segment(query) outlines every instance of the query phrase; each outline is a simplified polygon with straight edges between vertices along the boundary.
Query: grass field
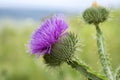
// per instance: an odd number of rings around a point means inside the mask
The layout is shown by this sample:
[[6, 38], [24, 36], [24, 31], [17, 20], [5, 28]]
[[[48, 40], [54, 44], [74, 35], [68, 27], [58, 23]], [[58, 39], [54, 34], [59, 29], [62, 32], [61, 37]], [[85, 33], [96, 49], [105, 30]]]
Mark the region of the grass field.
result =
[[[24, 46], [27, 42], [33, 30], [38, 26], [39, 26], [40, 22], [31, 21], [24, 21], [18, 24], [19, 23], [14, 22], [7, 20], [9, 21], [0, 22], [1, 23], [0, 26], [0, 80], [81, 80], [86, 80], [84, 77], [77, 72], [72, 69], [68, 65], [64, 64], [61, 67], [57, 68], [51, 68], [46, 66], [43, 61], [42, 56], [39, 58], [35, 58], [34, 56], [30, 56], [29, 53], [25, 52], [27, 51], [27, 48]], [[81, 48], [81, 52], [77, 53], [76, 56], [81, 59], [89, 65], [95, 70], [99, 72], [101, 72], [101, 66], [98, 59], [96, 44], [95, 35], [95, 27], [92, 25], [90, 25], [86, 24], [80, 16], [81, 15], [77, 15], [75, 16], [69, 17], [67, 21], [69, 24], [69, 31], [71, 31], [77, 34], [83, 46]], [[113, 10], [112, 12], [111, 10], [110, 18], [105, 22], [101, 24], [100, 24], [102, 31], [103, 31], [106, 44], [106, 49], [107, 51], [110, 55], [111, 59], [111, 63], [113, 67], [113, 71], [114, 71], [116, 67], [120, 65], [120, 20], [120, 11], [118, 10]], [[60, 70], [62, 70], [62, 74], [60, 76], [59, 74]]]

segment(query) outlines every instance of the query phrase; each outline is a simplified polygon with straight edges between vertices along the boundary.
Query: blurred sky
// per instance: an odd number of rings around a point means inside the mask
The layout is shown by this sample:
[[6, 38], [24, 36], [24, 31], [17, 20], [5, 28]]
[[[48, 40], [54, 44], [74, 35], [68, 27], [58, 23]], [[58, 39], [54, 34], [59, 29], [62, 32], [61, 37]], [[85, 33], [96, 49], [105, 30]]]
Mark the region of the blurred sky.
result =
[[45, 9], [45, 8], [48, 9], [50, 8], [55, 9], [59, 9], [70, 10], [74, 10], [83, 9], [89, 6], [90, 6], [93, 1], [96, 1], [101, 5], [108, 7], [116, 7], [120, 5], [120, 0], [0, 0], [0, 8], [35, 8], [42, 9], [40, 8]]
[[77, 14], [75, 13], [80, 13], [88, 7], [91, 6], [92, 2], [96, 1], [99, 5], [107, 7], [111, 9], [112, 8], [120, 7], [120, 0], [0, 0], [0, 19], [12, 18], [15, 19], [22, 19], [31, 18], [37, 20], [38, 20], [43, 17], [48, 15], [61, 13], [73, 15], [74, 13]]

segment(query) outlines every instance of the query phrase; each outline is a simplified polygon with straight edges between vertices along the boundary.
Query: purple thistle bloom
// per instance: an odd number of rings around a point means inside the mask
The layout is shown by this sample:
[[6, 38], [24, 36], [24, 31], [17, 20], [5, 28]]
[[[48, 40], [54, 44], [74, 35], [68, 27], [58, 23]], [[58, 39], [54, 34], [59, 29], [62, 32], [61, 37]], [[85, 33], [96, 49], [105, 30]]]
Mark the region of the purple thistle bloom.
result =
[[33, 54], [41, 55], [42, 54], [50, 53], [51, 47], [51, 46], [59, 40], [60, 36], [62, 36], [64, 31], [68, 28], [68, 26], [61, 15], [56, 15], [52, 17], [51, 18], [44, 21], [35, 31], [31, 37], [31, 39], [29, 43], [29, 46], [28, 46], [30, 50], [29, 51]]

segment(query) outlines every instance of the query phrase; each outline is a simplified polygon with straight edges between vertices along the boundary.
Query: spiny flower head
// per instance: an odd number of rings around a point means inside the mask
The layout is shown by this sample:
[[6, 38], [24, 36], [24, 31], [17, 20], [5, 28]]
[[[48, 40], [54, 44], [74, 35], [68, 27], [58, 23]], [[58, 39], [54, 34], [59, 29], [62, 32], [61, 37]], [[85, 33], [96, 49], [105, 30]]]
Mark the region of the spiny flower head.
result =
[[31, 39], [28, 45], [29, 49], [29, 52], [33, 53], [31, 54], [35, 54], [39, 55], [48, 53], [49, 55], [52, 45], [55, 44], [58, 40], [59, 42], [59, 38], [64, 34], [64, 32], [68, 27], [67, 23], [65, 22], [62, 15], [56, 15], [52, 17], [51, 18], [44, 21], [33, 33], [31, 37]]
[[46, 54], [43, 56], [45, 63], [49, 66], [54, 67], [59, 66], [63, 63], [71, 60], [74, 56], [74, 54], [78, 45], [78, 42], [77, 35], [73, 34], [75, 33], [68, 32], [67, 34], [61, 37], [59, 42], [56, 43], [52, 46], [50, 54]]
[[109, 12], [107, 9], [101, 6], [100, 6], [95, 2], [93, 2], [92, 6], [86, 9], [83, 13], [83, 17], [86, 22], [90, 24], [98, 24], [103, 22], [108, 18]]

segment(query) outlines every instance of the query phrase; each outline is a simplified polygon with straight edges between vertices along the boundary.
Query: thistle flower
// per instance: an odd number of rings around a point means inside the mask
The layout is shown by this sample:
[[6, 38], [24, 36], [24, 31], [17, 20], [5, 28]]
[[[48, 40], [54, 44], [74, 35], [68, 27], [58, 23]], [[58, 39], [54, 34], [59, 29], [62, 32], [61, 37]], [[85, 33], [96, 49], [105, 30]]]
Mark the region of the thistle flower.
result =
[[68, 27], [68, 26], [65, 21], [64, 21], [62, 16], [58, 15], [54, 16], [49, 19], [48, 19], [39, 27], [35, 31], [31, 37], [31, 39], [29, 43], [29, 48], [31, 53], [33, 54], [37, 54], [38, 56], [42, 54], [43, 54], [43, 57], [46, 64], [50, 66], [59, 66], [61, 63], [66, 62], [71, 59], [73, 55], [76, 48], [77, 41], [78, 43], [77, 36], [73, 33], [68, 32], [64, 32]]
[[86, 9], [83, 13], [83, 17], [86, 22], [90, 24], [98, 24], [104, 22], [108, 17], [109, 13], [107, 9], [101, 6], [100, 6], [95, 2], [94, 1], [91, 7]]
[[50, 53], [51, 48], [53, 44], [55, 44], [64, 33], [64, 32], [68, 27], [67, 23], [65, 22], [62, 15], [56, 15], [52, 17], [51, 18], [44, 21], [34, 32], [31, 37], [31, 39], [28, 45], [29, 49], [29, 52], [32, 52], [30, 53], [35, 54], [39, 56], [39, 55], [43, 54]]

